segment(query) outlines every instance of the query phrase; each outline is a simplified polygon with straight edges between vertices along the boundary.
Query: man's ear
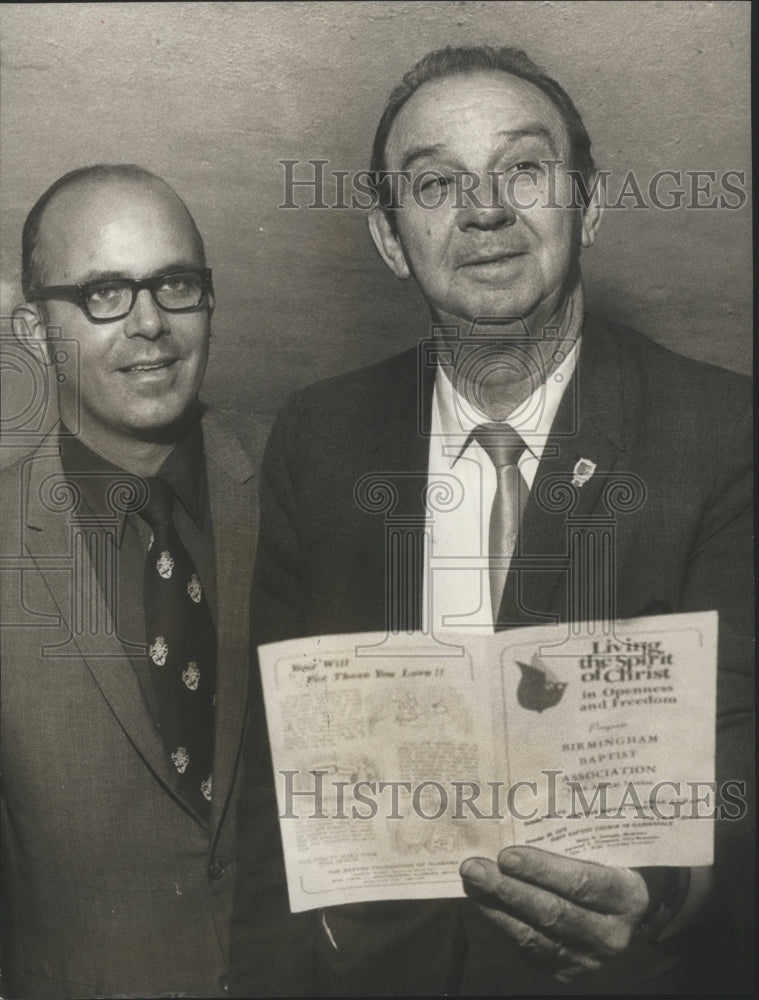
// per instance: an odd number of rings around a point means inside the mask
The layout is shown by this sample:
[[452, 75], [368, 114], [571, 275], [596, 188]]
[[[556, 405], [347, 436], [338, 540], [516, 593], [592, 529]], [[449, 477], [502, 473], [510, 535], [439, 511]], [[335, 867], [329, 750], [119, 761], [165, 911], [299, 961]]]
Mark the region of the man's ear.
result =
[[369, 227], [373, 241], [380, 255], [385, 263], [396, 276], [401, 279], [407, 279], [411, 274], [401, 242], [392, 227], [385, 212], [379, 207], [374, 207], [369, 214]]
[[17, 340], [37, 361], [46, 366], [52, 363], [49, 343], [47, 339], [47, 332], [45, 319], [38, 306], [31, 303], [25, 303], [15, 307], [12, 316], [12, 329]]
[[603, 185], [594, 185], [591, 188], [593, 195], [588, 205], [583, 212], [581, 230], [581, 247], [586, 248], [591, 247], [595, 241], [600, 225], [603, 212], [602, 195]]

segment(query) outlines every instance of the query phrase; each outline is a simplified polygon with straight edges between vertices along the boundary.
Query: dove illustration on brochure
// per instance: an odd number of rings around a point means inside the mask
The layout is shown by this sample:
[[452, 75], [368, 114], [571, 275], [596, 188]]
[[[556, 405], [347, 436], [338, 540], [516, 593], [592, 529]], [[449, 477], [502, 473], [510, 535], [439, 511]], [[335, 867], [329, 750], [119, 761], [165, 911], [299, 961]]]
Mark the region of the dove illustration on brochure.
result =
[[532, 845], [575, 858], [622, 866], [711, 865], [713, 858], [713, 820], [730, 802], [730, 790], [714, 788], [718, 612], [711, 611], [614, 621], [529, 627], [491, 634], [371, 633], [313, 636], [258, 647], [291, 910], [381, 900], [463, 896], [459, 864], [471, 855], [495, 857], [505, 845]]

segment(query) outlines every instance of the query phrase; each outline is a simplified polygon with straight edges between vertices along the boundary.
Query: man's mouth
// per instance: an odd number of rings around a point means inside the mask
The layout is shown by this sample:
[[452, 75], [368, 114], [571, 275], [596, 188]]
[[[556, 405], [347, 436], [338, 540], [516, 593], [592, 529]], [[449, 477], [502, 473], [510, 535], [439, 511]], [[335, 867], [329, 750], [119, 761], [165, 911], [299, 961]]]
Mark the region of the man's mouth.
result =
[[170, 358], [160, 359], [156, 361], [140, 361], [119, 367], [117, 370], [123, 373], [140, 372], [148, 372], [157, 371], [169, 367], [174, 364], [178, 359], [172, 357]]
[[523, 251], [509, 251], [507, 252], [496, 252], [478, 255], [464, 260], [461, 266], [476, 266], [504, 262], [523, 255]]

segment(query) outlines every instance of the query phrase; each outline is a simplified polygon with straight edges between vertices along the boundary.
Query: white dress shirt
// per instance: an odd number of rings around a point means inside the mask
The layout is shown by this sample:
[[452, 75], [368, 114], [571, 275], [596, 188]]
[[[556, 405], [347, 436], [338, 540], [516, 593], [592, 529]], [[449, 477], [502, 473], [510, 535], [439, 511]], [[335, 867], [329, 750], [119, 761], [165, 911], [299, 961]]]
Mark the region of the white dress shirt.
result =
[[[496, 489], [496, 472], [491, 460], [478, 442], [469, 436], [478, 424], [493, 421], [474, 407], [456, 390], [443, 370], [437, 368], [432, 405], [428, 467], [428, 511], [427, 528], [430, 538], [430, 558], [424, 562], [423, 605], [426, 611], [425, 629], [437, 634], [445, 630], [471, 630], [486, 634], [493, 633], [488, 560], [489, 517]], [[526, 447], [519, 461], [520, 488], [531, 489], [548, 436], [561, 400], [575, 368], [579, 344], [578, 338], [564, 360], [538, 388], [506, 418], [506, 422], [523, 437]]]

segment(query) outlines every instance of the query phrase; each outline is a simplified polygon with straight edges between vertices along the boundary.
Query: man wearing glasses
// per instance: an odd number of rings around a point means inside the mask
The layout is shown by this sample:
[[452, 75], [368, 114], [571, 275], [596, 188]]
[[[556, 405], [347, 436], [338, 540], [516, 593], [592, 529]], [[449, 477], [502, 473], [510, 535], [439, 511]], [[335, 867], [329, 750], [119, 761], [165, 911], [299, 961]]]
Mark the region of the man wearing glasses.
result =
[[220, 995], [226, 988], [228, 930], [234, 869], [235, 780], [246, 698], [247, 611], [254, 542], [253, 468], [230, 428], [198, 402], [208, 355], [214, 292], [200, 234], [185, 204], [165, 182], [136, 166], [95, 166], [72, 171], [52, 185], [28, 215], [23, 234], [23, 304], [14, 311], [14, 333], [50, 369], [57, 385], [60, 422], [32, 453], [3, 472], [2, 770], [3, 948], [6, 996]]

